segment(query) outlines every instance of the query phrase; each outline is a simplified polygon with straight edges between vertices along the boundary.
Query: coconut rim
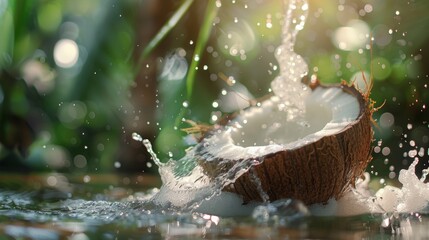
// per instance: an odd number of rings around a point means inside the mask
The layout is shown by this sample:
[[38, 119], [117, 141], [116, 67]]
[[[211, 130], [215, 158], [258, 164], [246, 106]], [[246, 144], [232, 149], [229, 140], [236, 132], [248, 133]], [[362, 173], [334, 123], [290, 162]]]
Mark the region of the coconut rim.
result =
[[[344, 81], [339, 84], [321, 84], [318, 81], [309, 86], [313, 90], [306, 100], [309, 98], [317, 91], [329, 91], [329, 89], [334, 89], [338, 90], [342, 93], [350, 95], [349, 97], [356, 100], [358, 111], [353, 119], [342, 120], [339, 124], [334, 122], [333, 115], [330, 121], [325, 124], [323, 128], [307, 135], [292, 142], [281, 144], [270, 144], [259, 146], [249, 146], [245, 147], [235, 144], [230, 133], [234, 128], [233, 124], [245, 114], [255, 108], [264, 107], [264, 103], [268, 102], [273, 100], [274, 96], [264, 101], [261, 106], [252, 106], [243, 110], [225, 124], [217, 127], [206, 135], [202, 140], [202, 143], [196, 152], [203, 159], [208, 162], [215, 161], [222, 159], [238, 160], [251, 158], [256, 159], [262, 159], [266, 157], [282, 151], [291, 151], [313, 143], [319, 141], [325, 137], [336, 135], [348, 130], [358, 123], [369, 113], [372, 121], [372, 111], [370, 110], [369, 96], [357, 89], [353, 83], [349, 85]], [[335, 128], [331, 129], [328, 134], [326, 129], [329, 124], [338, 124]], [[236, 157], [231, 157], [231, 155], [238, 154]], [[329, 104], [334, 97], [329, 101], [325, 101]], [[229, 145], [229, 149], [224, 148]]]

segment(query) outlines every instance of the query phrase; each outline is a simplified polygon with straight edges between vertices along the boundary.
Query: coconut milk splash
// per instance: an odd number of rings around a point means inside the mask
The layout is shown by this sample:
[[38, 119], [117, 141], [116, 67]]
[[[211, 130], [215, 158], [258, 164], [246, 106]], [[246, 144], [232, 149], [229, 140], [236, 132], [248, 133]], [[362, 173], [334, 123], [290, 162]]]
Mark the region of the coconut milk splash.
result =
[[[308, 15], [308, 10], [309, 6], [307, 0], [284, 0], [285, 4], [287, 8], [282, 29], [282, 44], [275, 50], [275, 56], [278, 62], [280, 70], [280, 74], [271, 82], [271, 89], [276, 97], [280, 98], [278, 106], [278, 110], [284, 112], [286, 117], [282, 121], [277, 124], [273, 124], [269, 126], [266, 132], [276, 132], [286, 124], [292, 122], [299, 125], [294, 129], [299, 132], [304, 133], [310, 127], [308, 121], [305, 120], [305, 100], [310, 93], [308, 86], [302, 83], [302, 79], [308, 74], [308, 66], [303, 57], [296, 53], [294, 49], [297, 33], [303, 29]], [[271, 137], [268, 135], [265, 141], [273, 143], [282, 144], [283, 142]]]
[[[233, 165], [225, 163], [225, 169], [227, 165], [229, 169], [215, 177], [209, 178], [198, 163], [195, 155], [196, 149], [203, 149], [211, 145], [216, 145], [215, 141], [230, 141], [221, 136], [204, 141], [189, 149], [184, 157], [178, 160], [171, 160], [166, 163], [162, 163], [155, 154], [149, 141], [141, 138], [138, 134], [134, 133], [132, 138], [143, 143], [152, 157], [159, 170], [163, 184], [158, 193], [151, 200], [162, 206], [180, 209], [184, 211], [191, 210], [202, 210], [210, 213], [212, 208], [216, 209], [216, 213], [222, 215], [239, 215], [244, 212], [249, 213], [249, 209], [253, 209], [252, 203], [242, 207], [242, 199], [234, 194], [221, 191], [253, 166], [260, 163], [258, 159], [248, 156], [241, 161], [235, 161]], [[291, 0], [285, 2], [287, 7], [282, 36], [283, 43], [276, 51], [276, 57], [280, 66], [280, 76], [273, 81], [271, 87], [275, 95], [281, 99], [282, 104], [278, 106], [279, 110], [287, 112], [287, 120], [299, 121], [304, 111], [304, 100], [309, 91], [301, 81], [302, 77], [308, 73], [308, 67], [302, 57], [294, 52], [294, 44], [297, 33], [303, 29], [308, 12], [308, 4], [306, 0]], [[268, 202], [267, 194], [263, 192], [261, 187], [259, 194], [262, 199]], [[202, 155], [208, 161], [214, 157]], [[254, 175], [255, 184], [260, 180]], [[219, 213], [221, 209], [225, 209], [225, 214]], [[221, 161], [218, 167], [223, 168]], [[223, 153], [229, 150], [223, 148]], [[221, 207], [215, 207], [222, 202]], [[228, 206], [227, 211], [224, 206]], [[225, 201], [229, 203], [224, 205]]]
[[[134, 133], [132, 138], [143, 143], [152, 157], [159, 170], [163, 184], [159, 191], [149, 200], [161, 207], [177, 211], [199, 211], [223, 216], [234, 215], [249, 215], [257, 205], [253, 204], [242, 205], [242, 201], [240, 197], [232, 193], [221, 191], [227, 186], [232, 183], [244, 173], [249, 171], [251, 167], [260, 163], [258, 159], [247, 156], [247, 160], [237, 161], [227, 170], [213, 179], [207, 176], [197, 162], [196, 149], [206, 148], [210, 141], [227, 141], [231, 139], [222, 139], [221, 134], [218, 139], [212, 138], [208, 141], [203, 141], [188, 150], [184, 158], [177, 160], [171, 160], [163, 164], [157, 157], [149, 141], [141, 138], [138, 134]], [[416, 160], [408, 170], [402, 170], [399, 179], [404, 187], [398, 188], [387, 186], [379, 190], [375, 195], [370, 193], [368, 186], [369, 174], [367, 174], [365, 180], [361, 180], [356, 183], [356, 188], [350, 190], [342, 199], [329, 201], [327, 205], [319, 205], [309, 206], [314, 214], [329, 215], [353, 215], [371, 212], [399, 212], [420, 211], [427, 206], [429, 199], [429, 185], [416, 177], [415, 172]], [[276, 57], [280, 66], [280, 75], [271, 82], [271, 87], [276, 97], [280, 98], [284, 104], [279, 104], [278, 108], [288, 113], [287, 121], [292, 121], [300, 122], [305, 112], [303, 99], [309, 94], [309, 90], [300, 80], [308, 73], [308, 67], [303, 58], [294, 52], [295, 39], [298, 32], [303, 29], [308, 12], [308, 3], [304, 0], [290, 0], [283, 28], [283, 42], [276, 51]], [[261, 190], [260, 195], [262, 199], [266, 200], [266, 208], [271, 207], [265, 193]], [[209, 161], [212, 156], [201, 156]], [[218, 151], [228, 152], [227, 148]], [[256, 175], [254, 181], [258, 181]], [[417, 205], [414, 200], [418, 199]], [[219, 168], [223, 167], [221, 162]]]
[[303, 29], [308, 13], [308, 4], [306, 0], [291, 0], [288, 2], [288, 6], [282, 30], [282, 44], [275, 50], [275, 56], [280, 66], [280, 75], [273, 80], [271, 84], [271, 87], [275, 95], [282, 99], [288, 109], [295, 109], [295, 114], [304, 112], [304, 99], [308, 96], [309, 90], [307, 86], [301, 83], [301, 79], [308, 74], [308, 67], [306, 62], [301, 56], [294, 52], [294, 48], [296, 37], [299, 31]]
[[[163, 184], [159, 190], [149, 201], [161, 207], [180, 212], [197, 211], [222, 216], [233, 216], [248, 215], [264, 208], [270, 209], [282, 203], [282, 199], [271, 204], [268, 198], [265, 205], [259, 207], [257, 203], [242, 205], [242, 200], [239, 196], [232, 193], [220, 191], [225, 187], [236, 180], [243, 173], [247, 171], [256, 164], [255, 160], [238, 162], [226, 173], [221, 174], [214, 179], [208, 177], [196, 162], [193, 147], [188, 151], [185, 157], [179, 160], [171, 160], [166, 163], [160, 162], [147, 139], [142, 139], [137, 133], [133, 133], [134, 140], [140, 141], [146, 147], [154, 162], [159, 167], [159, 171]], [[358, 215], [368, 213], [385, 213], [387, 221], [397, 213], [405, 213], [418, 212], [425, 213], [429, 212], [429, 185], [426, 181], [429, 169], [424, 170], [421, 179], [417, 177], [415, 169], [420, 160], [416, 158], [409, 168], [401, 170], [398, 178], [403, 187], [396, 187], [388, 185], [380, 189], [374, 194], [373, 189], [369, 188], [370, 174], [366, 172], [364, 178], [357, 181], [355, 187], [350, 189], [340, 200], [331, 199], [327, 204], [316, 204], [309, 206], [309, 210], [302, 206], [300, 212], [304, 214], [309, 211], [315, 215], [332, 215], [343, 216]]]
[[196, 149], [199, 145], [189, 149], [184, 157], [178, 160], [171, 160], [166, 163], [160, 162], [152, 148], [151, 142], [136, 133], [133, 133], [133, 139], [141, 142], [146, 147], [154, 162], [159, 167], [159, 171], [162, 181], [162, 185], [158, 192], [149, 200], [161, 207], [175, 211], [182, 212], [197, 211], [224, 216], [237, 216], [250, 214], [253, 209], [256, 205], [249, 204], [243, 207], [241, 198], [235, 194], [221, 191], [224, 187], [233, 182], [242, 174], [250, 169], [256, 162], [248, 161], [237, 162], [230, 170], [225, 173], [221, 174], [214, 179], [207, 176], [201, 167], [197, 164], [197, 160], [194, 154]]
[[419, 179], [416, 174], [415, 169], [420, 160], [417, 157], [409, 167], [410, 168], [401, 170], [398, 177], [401, 187], [387, 185], [373, 193], [369, 187], [370, 177], [369, 173], [365, 173], [365, 178], [357, 181], [355, 188], [351, 189], [340, 199], [336, 201], [332, 199], [325, 205], [316, 204], [310, 207], [313, 214], [318, 215], [339, 215], [343, 216], [352, 215], [356, 215], [368, 213], [385, 213], [390, 218], [393, 214], [418, 212], [423, 213], [428, 213], [429, 209], [429, 183], [426, 183], [427, 173], [429, 169], [424, 170], [421, 178]]

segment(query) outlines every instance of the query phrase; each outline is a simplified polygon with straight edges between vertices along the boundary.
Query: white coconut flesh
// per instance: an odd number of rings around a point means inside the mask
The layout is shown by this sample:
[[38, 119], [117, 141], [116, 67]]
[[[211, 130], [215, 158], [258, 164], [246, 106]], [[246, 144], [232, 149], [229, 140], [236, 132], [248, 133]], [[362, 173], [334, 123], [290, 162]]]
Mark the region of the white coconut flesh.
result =
[[311, 92], [305, 100], [305, 114], [301, 117], [296, 119], [288, 120], [289, 115], [287, 107], [283, 104], [281, 99], [275, 96], [265, 101], [259, 106], [252, 107], [242, 111], [236, 118], [223, 129], [220, 129], [212, 135], [203, 140], [204, 144], [205, 160], [208, 161], [219, 159], [228, 159], [233, 160], [253, 158], [284, 150], [291, 150], [316, 141], [325, 136], [332, 135], [340, 132], [348, 126], [356, 121], [361, 111], [361, 106], [356, 96], [345, 91], [340, 87], [318, 87]]

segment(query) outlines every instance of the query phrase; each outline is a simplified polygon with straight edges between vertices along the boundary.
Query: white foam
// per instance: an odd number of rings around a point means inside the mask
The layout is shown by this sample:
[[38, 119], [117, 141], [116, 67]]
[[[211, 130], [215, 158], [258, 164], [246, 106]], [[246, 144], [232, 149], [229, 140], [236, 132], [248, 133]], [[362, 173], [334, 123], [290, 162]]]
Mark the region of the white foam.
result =
[[317, 204], [310, 206], [311, 212], [315, 215], [331, 215], [346, 216], [363, 214], [368, 213], [400, 213], [423, 212], [429, 205], [429, 183], [424, 183], [424, 179], [419, 179], [415, 173], [415, 168], [418, 163], [418, 158], [406, 169], [402, 169], [399, 174], [399, 181], [403, 186], [398, 187], [387, 185], [379, 190], [374, 195], [368, 185], [370, 181], [370, 175], [366, 172], [364, 181], [360, 180], [356, 183], [356, 188], [351, 188], [341, 199], [337, 200], [332, 199], [326, 204]]
[[[415, 168], [419, 161], [417, 157], [411, 165], [410, 165], [408, 169], [403, 169], [400, 171], [398, 179], [402, 186], [400, 189], [392, 187], [390, 188], [393, 193], [388, 196], [384, 196], [388, 191], [381, 189], [377, 192], [378, 195], [383, 197], [384, 202], [386, 202], [393, 206], [393, 210], [396, 212], [416, 212], [420, 211], [428, 205], [429, 201], [429, 183], [424, 183], [425, 179], [418, 179], [415, 173]], [[397, 204], [390, 202], [390, 199], [395, 200]], [[381, 201], [379, 196], [377, 200]], [[379, 193], [381, 190], [384, 193]], [[391, 196], [391, 198], [387, 197]]]

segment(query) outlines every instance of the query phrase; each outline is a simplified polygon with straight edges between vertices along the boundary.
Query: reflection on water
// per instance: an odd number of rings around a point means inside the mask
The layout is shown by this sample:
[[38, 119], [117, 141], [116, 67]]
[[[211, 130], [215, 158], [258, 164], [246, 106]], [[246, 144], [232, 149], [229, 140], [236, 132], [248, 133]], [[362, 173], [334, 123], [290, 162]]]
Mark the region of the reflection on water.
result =
[[[81, 196], [71, 196], [50, 188], [34, 191], [14, 191], [0, 190], [0, 235], [14, 238], [37, 239], [91, 239], [95, 237], [105, 239], [141, 238], [198, 239], [203, 237], [210, 238], [243, 238], [247, 239], [264, 238], [335, 238], [354, 239], [388, 237], [400, 236], [404, 238], [421, 239], [429, 237], [429, 233], [424, 230], [428, 227], [429, 216], [414, 213], [406, 214], [369, 214], [350, 217], [317, 217], [302, 213], [300, 209], [300, 203], [290, 200], [258, 207], [250, 217], [221, 217], [194, 212], [182, 212], [174, 210], [156, 208], [149, 200], [153, 192], [142, 193], [138, 192], [121, 200], [113, 200], [109, 194], [94, 194], [92, 199], [88, 200]], [[85, 189], [92, 190], [90, 184]]]

